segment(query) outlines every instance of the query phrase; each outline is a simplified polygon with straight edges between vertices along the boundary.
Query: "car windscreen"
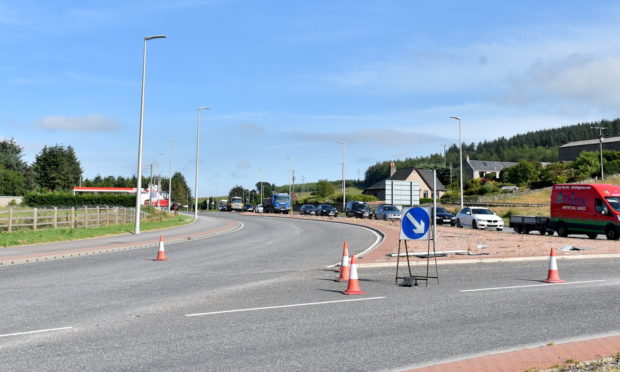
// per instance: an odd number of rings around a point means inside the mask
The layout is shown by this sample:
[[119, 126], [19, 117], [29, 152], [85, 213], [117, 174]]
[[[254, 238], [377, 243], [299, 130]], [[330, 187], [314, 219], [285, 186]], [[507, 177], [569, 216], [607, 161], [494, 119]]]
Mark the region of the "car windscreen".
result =
[[617, 212], [620, 211], [620, 197], [607, 197], [605, 198], [612, 208], [613, 210]]
[[441, 207], [437, 207], [437, 209], [436, 207], [437, 213], [449, 213], [445, 208]]
[[242, 201], [243, 200], [239, 197], [240, 198], [232, 198], [231, 201], [233, 203], [241, 203]]
[[276, 197], [275, 198], [275, 202], [278, 203], [285, 203], [289, 202], [289, 198], [288, 197], [278, 196]]
[[472, 209], [472, 214], [487, 215], [491, 215], [493, 214], [489, 209], [477, 208], [476, 209]]
[[383, 210], [386, 211], [395, 212], [393, 211], [398, 211], [398, 209], [397, 208], [392, 206], [387, 206], [389, 207], [384, 207]]

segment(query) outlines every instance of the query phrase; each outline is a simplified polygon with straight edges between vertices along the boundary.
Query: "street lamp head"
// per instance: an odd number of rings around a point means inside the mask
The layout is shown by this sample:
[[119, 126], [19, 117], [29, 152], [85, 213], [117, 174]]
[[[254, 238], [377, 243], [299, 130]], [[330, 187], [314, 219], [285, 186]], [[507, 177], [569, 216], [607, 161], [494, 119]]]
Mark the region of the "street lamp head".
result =
[[205, 110], [210, 110], [210, 107], [198, 107], [197, 109], [198, 111]]
[[459, 117], [453, 116], [449, 117], [452, 119], [459, 120], [460, 122], [461, 118]]
[[344, 146], [345, 142], [343, 141], [339, 141], [336, 143], [341, 144], [343, 144]]
[[151, 35], [153, 36], [148, 36], [144, 37], [144, 40], [150, 40], [154, 39], [167, 38], [167, 36], [163, 35]]

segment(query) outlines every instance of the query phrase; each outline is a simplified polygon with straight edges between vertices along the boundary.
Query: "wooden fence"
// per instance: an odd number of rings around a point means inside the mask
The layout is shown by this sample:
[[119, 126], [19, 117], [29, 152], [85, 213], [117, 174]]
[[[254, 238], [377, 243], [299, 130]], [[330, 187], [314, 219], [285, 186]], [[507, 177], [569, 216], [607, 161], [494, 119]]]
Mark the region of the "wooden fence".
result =
[[[67, 208], [35, 208], [31, 209], [13, 208], [8, 208], [8, 210], [0, 210], [0, 232], [11, 232], [26, 229], [33, 230], [67, 228], [83, 228], [96, 227], [114, 224], [121, 224], [134, 222], [135, 216], [135, 208], [99, 206], [94, 207]], [[141, 218], [145, 218], [145, 214], [143, 211]]]

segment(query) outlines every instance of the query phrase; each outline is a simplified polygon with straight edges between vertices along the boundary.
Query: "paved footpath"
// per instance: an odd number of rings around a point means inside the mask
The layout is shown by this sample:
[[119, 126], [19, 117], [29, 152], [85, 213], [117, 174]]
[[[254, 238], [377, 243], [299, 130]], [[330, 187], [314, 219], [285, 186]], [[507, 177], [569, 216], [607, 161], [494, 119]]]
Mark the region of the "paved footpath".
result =
[[[160, 235], [168, 243], [174, 243], [224, 234], [240, 228], [241, 224], [232, 220], [215, 218], [209, 215], [200, 217], [191, 224], [164, 230], [144, 232], [138, 235], [129, 234], [75, 241], [27, 246], [0, 248], [0, 266], [57, 259], [148, 247], [158, 246]], [[620, 335], [606, 337], [494, 354], [418, 368], [409, 371], [422, 372], [447, 372], [451, 371], [470, 372], [521, 372], [529, 369], [534, 371], [564, 364], [568, 360], [587, 361], [614, 356], [620, 352]], [[398, 234], [394, 226], [373, 222], [358, 221], [354, 219], [334, 219], [313, 217], [314, 221], [320, 219], [355, 224], [373, 228], [381, 234], [383, 239], [372, 251], [365, 254], [361, 260], [361, 265], [374, 266], [392, 265], [396, 262], [385, 262], [388, 254], [394, 251], [398, 241]], [[476, 262], [488, 260], [494, 261], [501, 257], [492, 256], [485, 259], [477, 259]], [[532, 259], [539, 259], [542, 257], [532, 257]], [[468, 263], [464, 259], [462, 263]]]

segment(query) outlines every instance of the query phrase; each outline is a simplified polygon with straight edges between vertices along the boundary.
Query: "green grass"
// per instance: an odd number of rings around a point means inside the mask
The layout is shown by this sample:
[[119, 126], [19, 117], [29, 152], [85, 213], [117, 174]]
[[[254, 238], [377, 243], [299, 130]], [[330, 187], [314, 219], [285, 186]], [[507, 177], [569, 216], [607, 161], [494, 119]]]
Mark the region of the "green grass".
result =
[[[37, 244], [84, 239], [114, 235], [132, 233], [134, 228], [134, 224], [123, 224], [121, 225], [110, 225], [92, 228], [71, 229], [67, 228], [59, 229], [51, 229], [34, 231], [30, 230], [22, 230], [10, 233], [0, 233], [0, 247]], [[187, 224], [194, 220], [191, 217], [183, 215], [175, 216], [162, 217], [160, 221], [158, 216], [146, 221], [141, 222], [141, 231], [157, 230]]]

